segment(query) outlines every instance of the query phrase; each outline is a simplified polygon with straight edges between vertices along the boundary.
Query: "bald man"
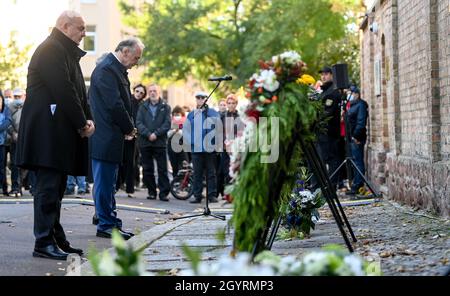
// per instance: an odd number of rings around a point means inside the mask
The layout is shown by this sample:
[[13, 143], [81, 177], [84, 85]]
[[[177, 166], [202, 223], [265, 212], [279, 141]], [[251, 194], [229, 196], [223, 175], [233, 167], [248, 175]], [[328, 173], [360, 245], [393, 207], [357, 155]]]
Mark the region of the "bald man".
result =
[[86, 176], [88, 168], [88, 138], [94, 134], [95, 127], [88, 104], [85, 84], [79, 61], [86, 53], [78, 47], [85, 35], [85, 23], [81, 15], [72, 11], [64, 11], [58, 19], [55, 26], [50, 35], [36, 50], [29, 65], [27, 81], [27, 98], [24, 104], [19, 130], [19, 134], [17, 146], [17, 166], [36, 172], [36, 188], [34, 192], [34, 225], [35, 245], [33, 256], [37, 257], [61, 260], [65, 260], [70, 252], [81, 255], [84, 251], [72, 247], [66, 238], [63, 228], [60, 223], [61, 202], [65, 191], [67, 175]]

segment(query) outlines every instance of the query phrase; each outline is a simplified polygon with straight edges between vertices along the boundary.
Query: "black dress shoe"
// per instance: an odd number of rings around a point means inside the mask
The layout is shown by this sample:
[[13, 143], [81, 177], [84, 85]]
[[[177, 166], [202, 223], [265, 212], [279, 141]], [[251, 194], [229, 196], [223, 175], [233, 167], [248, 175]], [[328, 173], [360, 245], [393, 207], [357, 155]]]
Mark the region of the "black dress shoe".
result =
[[196, 198], [192, 200], [189, 202], [192, 204], [200, 204], [202, 200], [203, 199], [198, 198]]
[[156, 200], [156, 196], [154, 195], [150, 195], [146, 198], [149, 200]]
[[213, 197], [209, 199], [209, 202], [212, 203], [218, 203], [218, 199], [215, 197]]
[[56, 245], [47, 245], [49, 246], [38, 248], [35, 247], [33, 254], [33, 257], [44, 258], [58, 260], [65, 261], [67, 258], [69, 254], [63, 251]]
[[131, 236], [132, 237], [136, 236], [135, 235], [134, 233], [125, 231], [122, 229], [120, 229], [120, 231]]
[[[102, 231], [97, 230], [96, 236], [98, 237], [107, 238], [112, 238], [112, 229], [108, 229], [110, 230]], [[121, 230], [118, 230], [120, 235], [121, 235], [124, 240], [128, 240], [133, 236], [129, 233], [127, 233]]]
[[83, 250], [81, 249], [74, 248], [69, 244], [71, 243], [64, 243], [62, 244], [58, 244], [58, 247], [63, 251], [66, 253], [71, 254], [78, 254], [80, 256], [84, 255], [83, 254]]

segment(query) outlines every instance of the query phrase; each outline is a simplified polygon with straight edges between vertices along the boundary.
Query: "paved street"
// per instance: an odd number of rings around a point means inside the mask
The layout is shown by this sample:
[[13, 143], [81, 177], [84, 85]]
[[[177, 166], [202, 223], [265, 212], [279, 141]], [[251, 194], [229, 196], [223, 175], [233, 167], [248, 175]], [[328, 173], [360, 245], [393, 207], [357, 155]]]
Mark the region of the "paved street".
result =
[[[0, 255], [0, 276], [15, 275], [41, 276], [48, 275], [65, 275], [67, 263], [31, 257], [34, 244], [33, 227], [33, 208], [30, 194], [26, 194], [20, 199], [24, 203], [14, 204], [18, 200], [4, 197], [0, 197], [0, 247], [2, 251]], [[127, 206], [128, 210], [118, 210], [119, 216], [123, 221], [124, 228], [137, 234], [148, 230], [157, 225], [162, 224], [173, 216], [192, 212], [203, 205], [191, 205], [188, 201], [182, 201], [171, 198], [170, 202], [152, 201], [145, 199], [146, 190], [136, 192], [136, 198], [132, 199], [128, 198], [124, 192], [120, 191], [117, 195], [118, 207]], [[99, 250], [111, 248], [110, 240], [95, 237], [96, 227], [91, 224], [94, 206], [77, 204], [82, 203], [86, 198], [86, 204], [91, 203], [91, 196], [83, 196], [81, 200], [72, 196], [68, 196], [64, 201], [61, 217], [62, 224], [69, 240], [74, 246], [82, 248], [86, 252], [92, 246]], [[167, 209], [171, 214], [163, 214]]]
[[[356, 253], [365, 258], [376, 258], [380, 262], [383, 275], [389, 276], [396, 275], [441, 275], [449, 265], [450, 253], [450, 221], [433, 217], [425, 213], [412, 210], [389, 201], [360, 206], [344, 207], [358, 241], [354, 246]], [[227, 222], [211, 218], [202, 217], [190, 219], [174, 221], [162, 225], [156, 226], [129, 241], [138, 248], [145, 244], [150, 244], [143, 254], [147, 270], [159, 274], [177, 274], [180, 270], [189, 268], [190, 264], [182, 250], [182, 246], [186, 245], [202, 252], [202, 261], [213, 263], [221, 256], [231, 251], [233, 233], [232, 229], [228, 232], [224, 243], [217, 240], [216, 235], [220, 230], [227, 229]], [[322, 218], [309, 239], [277, 240], [274, 244], [272, 251], [282, 256], [292, 255], [299, 256], [318, 249], [328, 244], [344, 244], [343, 240], [335, 223], [327, 209], [321, 209]], [[90, 266], [88, 262], [82, 266], [82, 275], [93, 275]]]

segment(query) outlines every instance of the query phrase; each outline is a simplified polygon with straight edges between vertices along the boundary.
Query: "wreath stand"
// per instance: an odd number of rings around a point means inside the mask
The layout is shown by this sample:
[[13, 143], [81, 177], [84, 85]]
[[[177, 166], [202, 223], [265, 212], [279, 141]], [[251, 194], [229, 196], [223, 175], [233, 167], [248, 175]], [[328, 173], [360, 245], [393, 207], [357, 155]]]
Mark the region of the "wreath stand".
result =
[[[354, 249], [344, 228], [346, 226], [354, 243], [358, 241], [356, 238], [347, 217], [329, 178], [324, 162], [320, 157], [315, 146], [309, 141], [307, 142], [299, 136], [291, 141], [287, 148], [286, 154], [290, 160], [293, 154], [294, 149], [298, 142], [305, 157], [311, 164], [312, 173], [317, 177], [320, 187], [335, 221], [350, 253], [354, 253]], [[282, 220], [281, 215], [278, 214], [276, 221], [274, 221], [276, 215], [273, 208], [269, 208], [270, 217], [269, 215], [265, 229], [261, 230], [261, 234], [253, 247], [252, 258], [262, 251], [267, 250], [271, 250]], [[283, 184], [287, 174], [285, 170], [282, 170], [279, 175], [273, 174], [274, 177], [270, 180], [269, 187], [269, 200], [277, 200], [282, 189]], [[269, 207], [273, 207], [271, 202]]]

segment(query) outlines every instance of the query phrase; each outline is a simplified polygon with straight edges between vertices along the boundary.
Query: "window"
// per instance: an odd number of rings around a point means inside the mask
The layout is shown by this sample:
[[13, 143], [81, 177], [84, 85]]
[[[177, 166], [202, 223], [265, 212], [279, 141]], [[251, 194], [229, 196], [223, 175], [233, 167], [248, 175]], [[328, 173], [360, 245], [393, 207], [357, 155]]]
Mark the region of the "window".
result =
[[95, 54], [96, 52], [96, 27], [95, 25], [87, 25], [86, 28], [86, 35], [84, 39], [84, 44], [83, 49], [89, 53], [90, 54]]

